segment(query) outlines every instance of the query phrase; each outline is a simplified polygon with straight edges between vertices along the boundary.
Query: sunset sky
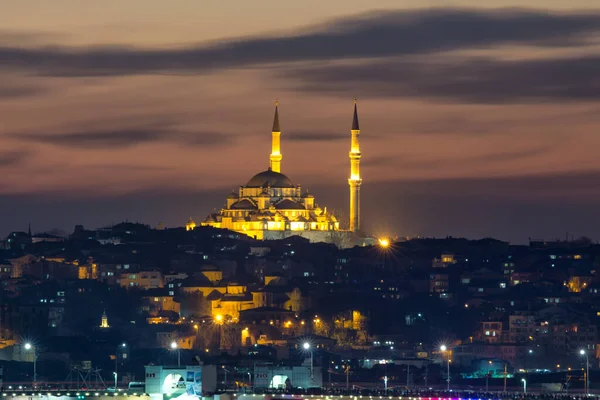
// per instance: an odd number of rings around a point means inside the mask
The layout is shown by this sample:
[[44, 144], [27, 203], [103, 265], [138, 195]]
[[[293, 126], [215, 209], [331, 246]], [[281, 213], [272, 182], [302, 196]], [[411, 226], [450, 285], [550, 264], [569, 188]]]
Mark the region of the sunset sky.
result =
[[198, 222], [224, 202], [225, 195], [268, 166], [274, 100], [279, 97], [283, 160], [282, 172], [314, 194], [319, 205], [347, 213], [350, 133], [353, 99], [357, 97], [361, 122], [363, 226], [375, 235], [492, 237], [524, 244], [529, 237], [541, 239], [564, 238], [566, 233], [600, 239], [600, 10], [598, 0], [465, 0], [461, 1], [373, 0], [232, 0], [228, 1], [196, 0], [2, 0], [0, 20], [0, 235], [32, 225], [33, 232], [56, 228], [70, 232], [76, 223], [93, 228], [125, 220], [179, 227], [191, 216]]

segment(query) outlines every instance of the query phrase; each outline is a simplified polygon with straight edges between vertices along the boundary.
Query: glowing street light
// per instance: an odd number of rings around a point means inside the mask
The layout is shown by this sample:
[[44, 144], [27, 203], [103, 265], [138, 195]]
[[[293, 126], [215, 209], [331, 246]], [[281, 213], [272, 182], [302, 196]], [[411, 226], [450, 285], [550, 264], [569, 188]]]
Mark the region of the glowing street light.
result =
[[389, 239], [385, 238], [379, 238], [378, 241], [380, 247], [384, 248], [388, 248], [390, 246], [390, 242]]
[[302, 348], [310, 353], [310, 366], [311, 380], [315, 379], [314, 378], [313, 358], [313, 352], [311, 348], [311, 346], [309, 342], [304, 342], [302, 346]]
[[118, 362], [119, 356], [119, 352], [120, 350], [125, 351], [127, 344], [123, 342], [118, 346], [117, 347], [115, 355], [115, 369], [114, 373], [115, 381], [115, 390], [117, 390]]
[[586, 360], [586, 374], [585, 387], [586, 395], [589, 395], [589, 385], [590, 381], [589, 376], [589, 358], [587, 352], [583, 349], [581, 349], [579, 353], [581, 354], [579, 355], [585, 356]]
[[492, 366], [492, 362], [490, 359], [488, 362], [488, 365], [486, 377], [486, 393], [490, 392], [489, 391], [489, 386], [490, 368], [491, 364]]
[[217, 337], [218, 344], [218, 348], [221, 349], [222, 347], [222, 338], [223, 334], [222, 332], [224, 319], [222, 314], [216, 314], [214, 318], [214, 322], [217, 326], [217, 330], [218, 338]]
[[27, 351], [32, 351], [33, 355], [33, 383], [35, 387], [35, 385], [37, 381], [37, 358], [36, 349], [34, 345], [29, 342], [25, 343], [24, 348]]
[[179, 347], [177, 343], [178, 342], [172, 341], [170, 344], [170, 349], [177, 352], [178, 366], [178, 367], [182, 366], [180, 364], [180, 352]]
[[527, 380], [523, 378], [521, 380], [523, 383], [523, 391], [525, 395], [527, 392]]
[[[447, 391], [450, 391], [450, 356], [448, 353], [447, 360]], [[446, 345], [442, 345], [441, 344], [440, 349], [442, 353], [446, 353], [448, 351], [448, 347]]]

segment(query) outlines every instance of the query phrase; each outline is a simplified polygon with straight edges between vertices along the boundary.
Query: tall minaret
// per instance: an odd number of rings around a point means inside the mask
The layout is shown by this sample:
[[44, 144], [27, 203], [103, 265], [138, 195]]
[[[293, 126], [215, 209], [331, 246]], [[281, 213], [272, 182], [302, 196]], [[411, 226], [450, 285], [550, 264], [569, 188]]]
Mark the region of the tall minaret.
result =
[[360, 174], [360, 162], [361, 156], [359, 140], [360, 131], [357, 110], [357, 102], [354, 98], [354, 112], [351, 133], [351, 149], [349, 154], [350, 160], [350, 179], [348, 180], [350, 188], [350, 206], [349, 227], [350, 231], [355, 232], [360, 231], [360, 188], [362, 181]]
[[281, 171], [281, 164], [282, 156], [280, 150], [280, 129], [278, 113], [278, 100], [276, 100], [275, 105], [275, 111], [272, 132], [272, 151], [270, 157], [270, 169], [275, 172], [280, 173]]

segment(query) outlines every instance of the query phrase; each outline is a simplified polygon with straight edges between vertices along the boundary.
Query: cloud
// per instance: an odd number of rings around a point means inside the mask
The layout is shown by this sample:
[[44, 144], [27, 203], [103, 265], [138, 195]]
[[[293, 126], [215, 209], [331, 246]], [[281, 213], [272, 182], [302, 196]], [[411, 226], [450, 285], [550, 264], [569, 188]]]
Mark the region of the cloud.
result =
[[20, 86], [2, 83], [0, 86], [0, 99], [12, 99], [16, 98], [29, 96], [41, 93], [47, 90], [41, 87], [27, 86]]
[[60, 33], [44, 31], [23, 31], [0, 29], [0, 44], [7, 45], [16, 45], [23, 46], [36, 44], [34, 45], [51, 42], [51, 40], [55, 41], [65, 39], [67, 35]]
[[21, 164], [26, 158], [29, 153], [25, 151], [12, 151], [8, 152], [0, 153], [0, 168], [7, 167], [12, 167]]
[[337, 65], [321, 66], [285, 72], [284, 77], [291, 79], [297, 78], [299, 87], [310, 92], [331, 93], [348, 96], [359, 91], [364, 96], [389, 97], [415, 97], [471, 103], [538, 102], [564, 100], [575, 100], [580, 101], [600, 99], [600, 55], [574, 58], [524, 60], [513, 60], [509, 61], [489, 59], [448, 57], [443, 60], [426, 58], [417, 61], [400, 59], [381, 61], [365, 62], [355, 65]]
[[285, 135], [285, 140], [300, 142], [336, 141], [341, 140], [349, 140], [349, 136], [342, 133], [328, 132], [297, 132], [293, 131]]
[[418, 11], [391, 10], [337, 19], [308, 29], [301, 33], [279, 36], [241, 38], [180, 49], [145, 49], [118, 47], [75, 48], [58, 46], [50, 47], [0, 46], [0, 63], [6, 68], [33, 70], [40, 74], [68, 76], [122, 75], [152, 73], [177, 73], [210, 72], [218, 69], [297, 61], [325, 61], [356, 58], [377, 58], [432, 53], [451, 50], [493, 46], [503, 44], [574, 45], [587, 43], [590, 36], [600, 30], [600, 14], [586, 13], [555, 14], [539, 11], [517, 9], [488, 11], [469, 9], [430, 9]]
[[526, 159], [547, 153], [556, 147], [557, 143], [549, 143], [543, 145], [527, 149], [490, 152], [471, 156], [466, 154], [456, 158], [445, 158], [425, 159], [421, 156], [416, 156], [412, 154], [403, 154], [399, 153], [393, 156], [384, 155], [382, 156], [366, 157], [362, 162], [362, 166], [367, 169], [375, 167], [378, 169], [383, 166], [387, 168], [400, 168], [403, 170], [437, 170], [448, 167], [476, 167], [482, 164], [503, 163], [516, 161], [522, 159]]
[[48, 144], [63, 147], [78, 149], [106, 149], [131, 147], [152, 142], [172, 142], [183, 145], [210, 147], [228, 146], [235, 137], [234, 135], [212, 132], [184, 132], [166, 127], [139, 127], [137, 128], [119, 128], [103, 130], [77, 131], [41, 133], [33, 133], [29, 132], [10, 134], [9, 137], [34, 143]]
[[[378, 156], [368, 157], [361, 161], [362, 166], [366, 168], [385, 166], [393, 165], [397, 161], [403, 157], [401, 154], [396, 156]], [[347, 165], [346, 163], [342, 165]]]
[[167, 131], [149, 129], [145, 130], [139, 130], [133, 129], [131, 130], [97, 131], [77, 132], [67, 132], [46, 134], [38, 133], [23, 133], [13, 136], [16, 138], [27, 141], [54, 145], [63, 147], [82, 148], [88, 149], [99, 148], [127, 147], [164, 139]]

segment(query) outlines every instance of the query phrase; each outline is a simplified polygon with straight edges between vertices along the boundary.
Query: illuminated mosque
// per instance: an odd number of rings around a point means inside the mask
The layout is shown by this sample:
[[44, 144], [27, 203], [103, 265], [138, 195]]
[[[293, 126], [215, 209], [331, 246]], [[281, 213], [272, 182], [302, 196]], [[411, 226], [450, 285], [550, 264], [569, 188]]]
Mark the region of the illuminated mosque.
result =
[[[351, 131], [350, 172], [349, 180], [350, 192], [349, 231], [340, 230], [340, 221], [324, 207], [320, 207], [315, 201], [314, 196], [307, 191], [303, 192], [301, 186], [293, 184], [291, 180], [281, 172], [282, 157], [281, 148], [281, 132], [278, 111], [278, 105], [276, 101], [272, 133], [272, 150], [270, 156], [269, 168], [253, 176], [246, 185], [240, 187], [237, 193], [233, 192], [226, 199], [226, 204], [220, 211], [208, 215], [201, 225], [232, 230], [261, 240], [279, 239], [291, 236], [299, 236], [307, 238], [312, 242], [334, 242], [333, 237], [346, 236], [351, 237], [360, 230], [360, 187], [362, 182], [360, 170], [359, 126], [356, 99]], [[190, 218], [186, 226], [186, 230], [193, 230], [197, 224]]]

